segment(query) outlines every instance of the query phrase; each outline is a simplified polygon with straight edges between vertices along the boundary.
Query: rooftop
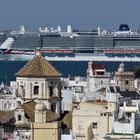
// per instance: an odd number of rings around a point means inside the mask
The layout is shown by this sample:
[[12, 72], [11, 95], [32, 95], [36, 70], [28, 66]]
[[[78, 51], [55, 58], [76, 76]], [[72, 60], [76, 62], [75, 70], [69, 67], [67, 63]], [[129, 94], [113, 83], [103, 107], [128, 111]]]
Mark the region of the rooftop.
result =
[[16, 73], [16, 76], [19, 77], [59, 77], [63, 75], [58, 71], [44, 58], [42, 58], [44, 57], [40, 55], [36, 55], [33, 59], [26, 64], [23, 68]]
[[93, 70], [98, 69], [105, 69], [105, 66], [102, 64], [93, 64], [92, 67]]
[[[32, 101], [25, 103], [21, 105], [25, 112], [28, 116], [30, 121], [33, 122], [34, 122], [35, 118], [35, 107], [37, 103], [35, 101]], [[54, 121], [58, 119], [59, 117], [60, 116], [56, 114], [50, 110], [46, 109], [46, 118], [47, 122], [52, 121]]]

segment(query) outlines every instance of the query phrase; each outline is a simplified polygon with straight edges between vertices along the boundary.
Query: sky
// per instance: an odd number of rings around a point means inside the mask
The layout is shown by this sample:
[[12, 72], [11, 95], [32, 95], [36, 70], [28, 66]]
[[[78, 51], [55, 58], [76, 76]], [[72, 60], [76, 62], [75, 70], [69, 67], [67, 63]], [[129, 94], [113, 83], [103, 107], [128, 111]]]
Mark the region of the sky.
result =
[[125, 23], [129, 25], [132, 29], [135, 29], [140, 27], [140, 0], [0, 0], [0, 30], [4, 30], [9, 29], [18, 30], [19, 26], [23, 25], [25, 26], [27, 30], [38, 30], [39, 27], [52, 27], [57, 28], [58, 25], [62, 26], [62, 29], [65, 30], [67, 25], [71, 25], [73, 30], [74, 29], [86, 30], [93, 29], [97, 29], [95, 28], [99, 27], [102, 29], [106, 29], [117, 30], [120, 24]]

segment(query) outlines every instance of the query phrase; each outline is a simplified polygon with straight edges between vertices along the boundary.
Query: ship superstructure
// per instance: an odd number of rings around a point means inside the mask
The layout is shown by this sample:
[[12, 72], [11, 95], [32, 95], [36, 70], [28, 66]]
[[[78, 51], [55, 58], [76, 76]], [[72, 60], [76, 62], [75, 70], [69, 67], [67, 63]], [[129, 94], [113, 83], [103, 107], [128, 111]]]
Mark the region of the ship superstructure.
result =
[[[0, 40], [1, 44], [5, 42], [8, 37], [13, 38], [13, 42], [11, 43], [10, 48], [6, 46], [3, 48], [7, 48], [9, 51], [5, 53], [3, 53], [5, 58], [13, 59], [20, 58], [24, 60], [29, 59], [37, 53], [35, 52], [39, 52], [46, 56], [47, 60], [56, 60], [61, 61], [66, 60], [66, 61], [70, 60], [79, 61], [83, 60], [87, 61], [92, 60], [101, 61], [99, 60], [110, 61], [123, 61], [135, 61], [139, 61], [140, 55], [140, 34], [137, 32], [131, 31], [128, 25], [126, 24], [121, 24], [119, 28], [119, 31], [112, 31], [102, 30], [98, 27], [97, 30], [91, 31], [84, 31], [72, 30], [71, 26], [69, 25], [68, 24], [67, 31], [62, 31], [61, 27], [60, 26], [55, 30], [52, 28], [48, 29], [47, 26], [45, 29], [39, 28], [39, 32], [27, 32], [24, 27], [25, 26], [22, 26], [19, 32], [12, 31], [12, 32], [5, 34], [0, 35]], [[3, 50], [2, 46], [0, 49]]]

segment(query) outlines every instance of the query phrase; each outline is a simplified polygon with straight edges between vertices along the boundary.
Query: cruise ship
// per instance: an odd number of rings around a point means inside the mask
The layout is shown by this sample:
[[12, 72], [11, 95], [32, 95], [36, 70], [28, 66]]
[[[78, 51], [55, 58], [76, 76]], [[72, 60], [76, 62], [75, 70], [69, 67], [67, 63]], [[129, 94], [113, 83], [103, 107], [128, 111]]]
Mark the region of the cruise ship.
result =
[[38, 32], [30, 32], [25, 30], [24, 26], [21, 26], [20, 30], [16, 31], [6, 32], [0, 33], [0, 60], [28, 60], [38, 53], [41, 53], [47, 59], [51, 61], [140, 61], [140, 33], [137, 31], [132, 31], [127, 24], [121, 24], [118, 30], [116, 31], [101, 30], [101, 28], [97, 28], [96, 30], [86, 31], [72, 30], [72, 28], [69, 24], [66, 31], [62, 31], [61, 27], [59, 25], [56, 30], [52, 28], [47, 28], [47, 27], [43, 29], [40, 27]]

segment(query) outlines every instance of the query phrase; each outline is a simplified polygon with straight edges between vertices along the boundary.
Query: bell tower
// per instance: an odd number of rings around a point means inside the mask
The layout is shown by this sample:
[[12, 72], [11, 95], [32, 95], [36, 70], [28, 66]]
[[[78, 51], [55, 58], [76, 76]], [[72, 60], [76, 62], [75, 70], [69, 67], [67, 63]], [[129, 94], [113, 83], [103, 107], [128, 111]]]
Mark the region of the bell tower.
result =
[[39, 54], [38, 54], [22, 68], [18, 71], [16, 75], [17, 90], [18, 96], [19, 94], [24, 102], [25, 102], [33, 100], [40, 100], [41, 102], [45, 104], [46, 108], [53, 111], [58, 114], [60, 113], [61, 105], [61, 82], [60, 77], [61, 79], [62, 74], [57, 70], [44, 58]]
[[119, 86], [121, 91], [135, 91], [134, 83], [134, 79], [135, 75], [134, 77], [134, 72], [129, 72], [125, 71], [125, 66], [123, 62], [119, 65], [118, 71], [116, 72], [115, 73], [115, 82], [117, 86]]

